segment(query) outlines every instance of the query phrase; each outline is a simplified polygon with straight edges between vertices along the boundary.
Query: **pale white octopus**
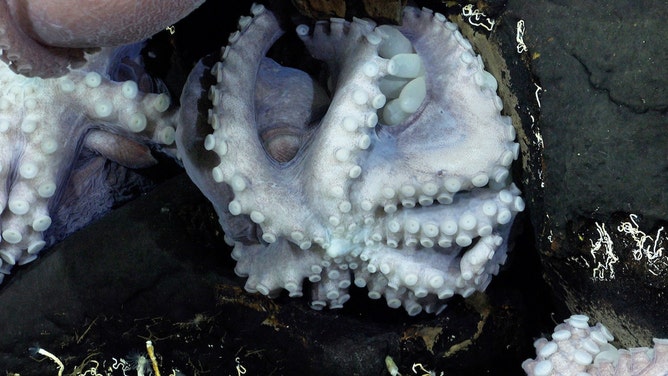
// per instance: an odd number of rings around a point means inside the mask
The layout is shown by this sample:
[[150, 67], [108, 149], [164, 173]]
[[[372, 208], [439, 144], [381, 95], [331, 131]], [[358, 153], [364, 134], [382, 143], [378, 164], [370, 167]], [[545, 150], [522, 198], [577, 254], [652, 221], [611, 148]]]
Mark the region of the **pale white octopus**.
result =
[[525, 207], [518, 190], [510, 181], [509, 167], [519, 152], [510, 118], [499, 114], [504, 105], [495, 92], [498, 85], [464, 37], [444, 16], [426, 9], [405, 8], [402, 26], [378, 26], [367, 20], [317, 22], [312, 29], [302, 24], [296, 30], [311, 55], [327, 65], [330, 80], [320, 83], [297, 69], [282, 67], [264, 54], [283, 33], [276, 16], [261, 5], [255, 5], [221, 52], [221, 61], [210, 69], [217, 83], [208, 92], [213, 105], [205, 125], [197, 109], [207, 106], [202, 96], [205, 66], [201, 64], [192, 74], [184, 91], [177, 137], [179, 153], [189, 174], [215, 206], [237, 262], [236, 273], [248, 277], [245, 289], [274, 297], [284, 289], [292, 296], [301, 296], [304, 279], [311, 281], [312, 308], [339, 307], [349, 298], [348, 289], [352, 284], [368, 289], [369, 298], [385, 297], [390, 307], [404, 306], [409, 314], [440, 311], [444, 300], [456, 294], [466, 296], [485, 288], [506, 258], [507, 238], [515, 214]]
[[[147, 145], [152, 143], [167, 145], [173, 143], [175, 130], [168, 109], [171, 101], [166, 94], [149, 94], [141, 92], [134, 81], [114, 82], [107, 78], [108, 63], [114, 50], [105, 50], [88, 57], [89, 63], [58, 78], [31, 78], [15, 73], [4, 62], [0, 62], [0, 282], [14, 264], [24, 264], [35, 259], [47, 243], [43, 235], [53, 223], [53, 211], [63, 210], [62, 216], [67, 217], [69, 208], [60, 208], [61, 196], [68, 183], [81, 184], [73, 192], [81, 192], [78, 200], [93, 200], [94, 196], [87, 196], [85, 185], [93, 183], [85, 181], [69, 182], [80, 153], [85, 148], [129, 167], [143, 167], [156, 163]], [[80, 219], [73, 217], [65, 220], [80, 224]], [[91, 178], [95, 171], [89, 171], [87, 176]]]

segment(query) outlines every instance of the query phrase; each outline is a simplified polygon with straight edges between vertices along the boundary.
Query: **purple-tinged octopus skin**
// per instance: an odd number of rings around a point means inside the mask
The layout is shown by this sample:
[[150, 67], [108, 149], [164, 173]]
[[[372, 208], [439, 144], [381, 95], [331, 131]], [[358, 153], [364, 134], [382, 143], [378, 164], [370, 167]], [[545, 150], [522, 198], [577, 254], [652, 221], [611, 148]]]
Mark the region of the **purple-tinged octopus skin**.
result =
[[[50, 240], [43, 237], [54, 221], [71, 223], [59, 223], [59, 230], [68, 232], [81, 226], [88, 216], [82, 213], [66, 218], [70, 210], [80, 210], [86, 206], [75, 201], [100, 199], [95, 189], [107, 185], [105, 168], [101, 161], [105, 158], [131, 168], [150, 166], [156, 162], [147, 145], [152, 144], [172, 145], [175, 132], [171, 115], [168, 111], [170, 101], [167, 95], [142, 93], [134, 81], [114, 82], [108, 78], [107, 71], [113, 67], [107, 63], [114, 55], [112, 50], [104, 50], [88, 58], [89, 62], [82, 68], [72, 70], [62, 77], [47, 79], [25, 77], [14, 72], [4, 62], [0, 62], [0, 178], [0, 282], [14, 265], [33, 261]], [[92, 203], [106, 208], [106, 202]], [[81, 153], [85, 150], [89, 155], [84, 158]], [[73, 195], [77, 195], [77, 200], [65, 195]], [[54, 238], [62, 238], [62, 233]]]
[[253, 5], [250, 17], [241, 17], [238, 31], [229, 36], [229, 45], [221, 49], [221, 60], [209, 69], [216, 82], [209, 91], [208, 125], [201, 121], [207, 68], [202, 62], [192, 73], [181, 97], [182, 107], [176, 136], [178, 151], [190, 176], [213, 203], [237, 263], [235, 272], [248, 278], [245, 289], [273, 297], [286, 289], [291, 297], [302, 296], [304, 279], [311, 282], [312, 308], [341, 307], [349, 298], [349, 286], [366, 287], [372, 300], [384, 296], [389, 307], [404, 307], [410, 315], [426, 312], [441, 312], [443, 301], [457, 293], [465, 297], [485, 289], [506, 259], [507, 239], [515, 214], [525, 207], [518, 190], [510, 181], [509, 168], [519, 151], [510, 117], [500, 115], [503, 104], [495, 92], [498, 86], [468, 42], [444, 16], [426, 9], [405, 8], [402, 26], [376, 26], [373, 22], [359, 19], [350, 22], [340, 19], [317, 22], [313, 28], [301, 24], [295, 31], [311, 55], [326, 64], [330, 79], [322, 84], [297, 69], [283, 67], [264, 55], [283, 33], [276, 15], [261, 5]]
[[74, 0], [0, 0], [0, 59], [8, 63], [13, 70], [26, 76], [55, 77], [68, 73], [68, 66], [81, 67], [85, 62], [83, 49], [116, 46], [142, 41], [180, 20], [202, 4], [205, 0], [122, 0], [106, 1]]

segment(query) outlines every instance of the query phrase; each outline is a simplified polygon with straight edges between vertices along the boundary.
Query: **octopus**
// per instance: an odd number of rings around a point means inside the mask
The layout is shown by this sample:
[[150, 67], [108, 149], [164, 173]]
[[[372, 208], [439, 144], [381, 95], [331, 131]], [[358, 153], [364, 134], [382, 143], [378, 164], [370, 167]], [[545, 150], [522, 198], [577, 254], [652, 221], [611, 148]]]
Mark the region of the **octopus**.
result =
[[126, 169], [145, 167], [156, 163], [149, 146], [173, 144], [175, 130], [170, 111], [170, 98], [160, 90], [137, 62], [140, 44], [129, 44], [142, 41], [182, 18], [202, 4], [204, 0], [131, 1], [125, 0], [101, 3], [76, 0], [36, 1], [2, 0], [0, 7], [0, 188], [0, 282], [14, 265], [31, 262], [42, 249], [84, 225], [111, 206], [110, 190], [136, 182]]
[[570, 375], [584, 374], [593, 375], [651, 375], [664, 375], [668, 366], [668, 339], [653, 338], [654, 348], [640, 347], [629, 349], [618, 349], [611, 344], [614, 338], [612, 334], [607, 327], [600, 323], [593, 326], [588, 325], [589, 318], [585, 315], [577, 314], [570, 317], [555, 327], [550, 340], [541, 337], [533, 343], [537, 354], [536, 359], [528, 359], [522, 363], [522, 367], [529, 376]]
[[141, 0], [123, 0], [108, 2], [69, 0], [38, 1], [32, 0], [1, 0], [0, 5], [0, 57], [13, 71], [27, 76], [56, 77], [66, 74], [70, 67], [77, 68], [81, 67], [86, 63], [85, 53], [104, 47], [117, 46], [142, 41], [184, 17], [202, 4], [205, 0]]
[[142, 93], [136, 81], [141, 81], [141, 77], [119, 83], [109, 78], [133, 71], [117, 63], [121, 56], [126, 57], [134, 49], [106, 49], [87, 57], [87, 64], [58, 78], [27, 77], [13, 71], [7, 63], [0, 62], [0, 160], [0, 282], [14, 265], [31, 262], [51, 242], [45, 236], [56, 219], [65, 224], [58, 226], [60, 232], [69, 232], [85, 224], [91, 215], [80, 210], [101, 210], [104, 205], [95, 189], [105, 185], [99, 159], [108, 159], [130, 168], [146, 167], [156, 163], [148, 145], [169, 145], [173, 143], [175, 131], [169, 110], [170, 100], [166, 94]]
[[236, 263], [235, 273], [246, 278], [245, 290], [275, 297], [285, 291], [293, 298], [310, 292], [312, 309], [339, 308], [350, 298], [350, 287], [366, 288], [370, 299], [384, 298], [390, 308], [403, 307], [409, 315], [440, 312], [455, 293], [465, 297], [486, 288], [507, 257], [509, 234], [515, 215], [525, 207], [518, 188], [511, 182], [510, 167], [520, 152], [511, 118], [502, 115], [503, 103], [496, 93], [497, 83], [471, 45], [442, 14], [406, 6], [401, 26], [379, 25], [364, 19], [320, 21], [311, 26], [299, 24], [294, 31], [308, 53], [324, 67], [316, 78], [296, 68], [280, 65], [266, 53], [285, 32], [278, 15], [260, 5], [254, 5], [220, 53], [220, 60], [211, 65], [204, 60], [192, 71], [182, 95], [176, 137], [178, 153], [189, 175], [215, 207]]

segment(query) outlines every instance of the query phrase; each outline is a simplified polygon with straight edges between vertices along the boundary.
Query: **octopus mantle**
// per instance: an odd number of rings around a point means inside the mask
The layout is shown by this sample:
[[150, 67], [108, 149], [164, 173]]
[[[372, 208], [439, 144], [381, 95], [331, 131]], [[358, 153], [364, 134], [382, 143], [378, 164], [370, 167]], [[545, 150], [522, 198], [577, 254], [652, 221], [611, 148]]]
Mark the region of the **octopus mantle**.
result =
[[311, 282], [312, 308], [339, 307], [348, 300], [350, 284], [366, 288], [372, 300], [384, 296], [390, 308], [403, 306], [410, 315], [441, 311], [444, 300], [456, 294], [466, 296], [485, 289], [506, 259], [507, 238], [514, 215], [525, 207], [518, 190], [509, 180], [509, 167], [519, 152], [511, 119], [500, 114], [503, 104], [495, 92], [497, 84], [465, 38], [444, 16], [426, 9], [405, 8], [402, 26], [378, 26], [367, 20], [317, 22], [313, 28], [301, 24], [296, 31], [311, 55], [327, 65], [328, 82], [318, 82], [299, 70], [282, 66], [264, 55], [283, 32], [275, 15], [260, 5], [254, 5], [251, 17], [243, 17], [222, 53], [222, 59], [210, 69], [217, 82], [208, 93], [213, 106], [208, 115], [208, 125], [196, 121], [205, 66], [196, 67], [183, 94], [181, 117], [176, 137], [179, 153], [189, 174], [215, 206], [237, 263], [236, 274], [248, 277], [245, 289], [274, 297], [284, 289], [293, 297], [302, 295], [304, 278]]

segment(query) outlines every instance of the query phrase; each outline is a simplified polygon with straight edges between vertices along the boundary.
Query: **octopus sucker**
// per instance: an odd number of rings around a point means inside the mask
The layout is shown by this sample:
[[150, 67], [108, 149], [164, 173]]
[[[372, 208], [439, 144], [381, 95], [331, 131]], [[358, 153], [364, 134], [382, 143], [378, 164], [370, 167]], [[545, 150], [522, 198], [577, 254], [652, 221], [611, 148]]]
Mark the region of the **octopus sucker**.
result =
[[[406, 6], [401, 26], [380, 25], [365, 19], [319, 21], [312, 25], [298, 25], [291, 31], [282, 30], [279, 16], [263, 6], [254, 6], [251, 16], [243, 16], [216, 63], [200, 63], [192, 73], [182, 95], [176, 143], [187, 172], [214, 205], [237, 264], [236, 273], [247, 278], [246, 290], [274, 297], [284, 290], [295, 297], [303, 295], [305, 281], [309, 282], [313, 309], [340, 308], [350, 297], [349, 286], [366, 287], [371, 299], [385, 298], [389, 307], [402, 307], [411, 315], [441, 312], [448, 298], [484, 290], [505, 260], [513, 217], [525, 207], [518, 188], [512, 183], [509, 168], [518, 151], [511, 119], [502, 115], [494, 77], [485, 70], [481, 59], [454, 25], [441, 14]], [[267, 56], [267, 51], [285, 33], [294, 32], [310, 55], [326, 65], [327, 79], [315, 78], [297, 69], [282, 66]], [[208, 115], [198, 114], [201, 98], [208, 98], [211, 104]], [[208, 69], [215, 81], [209, 89], [202, 79]]]

